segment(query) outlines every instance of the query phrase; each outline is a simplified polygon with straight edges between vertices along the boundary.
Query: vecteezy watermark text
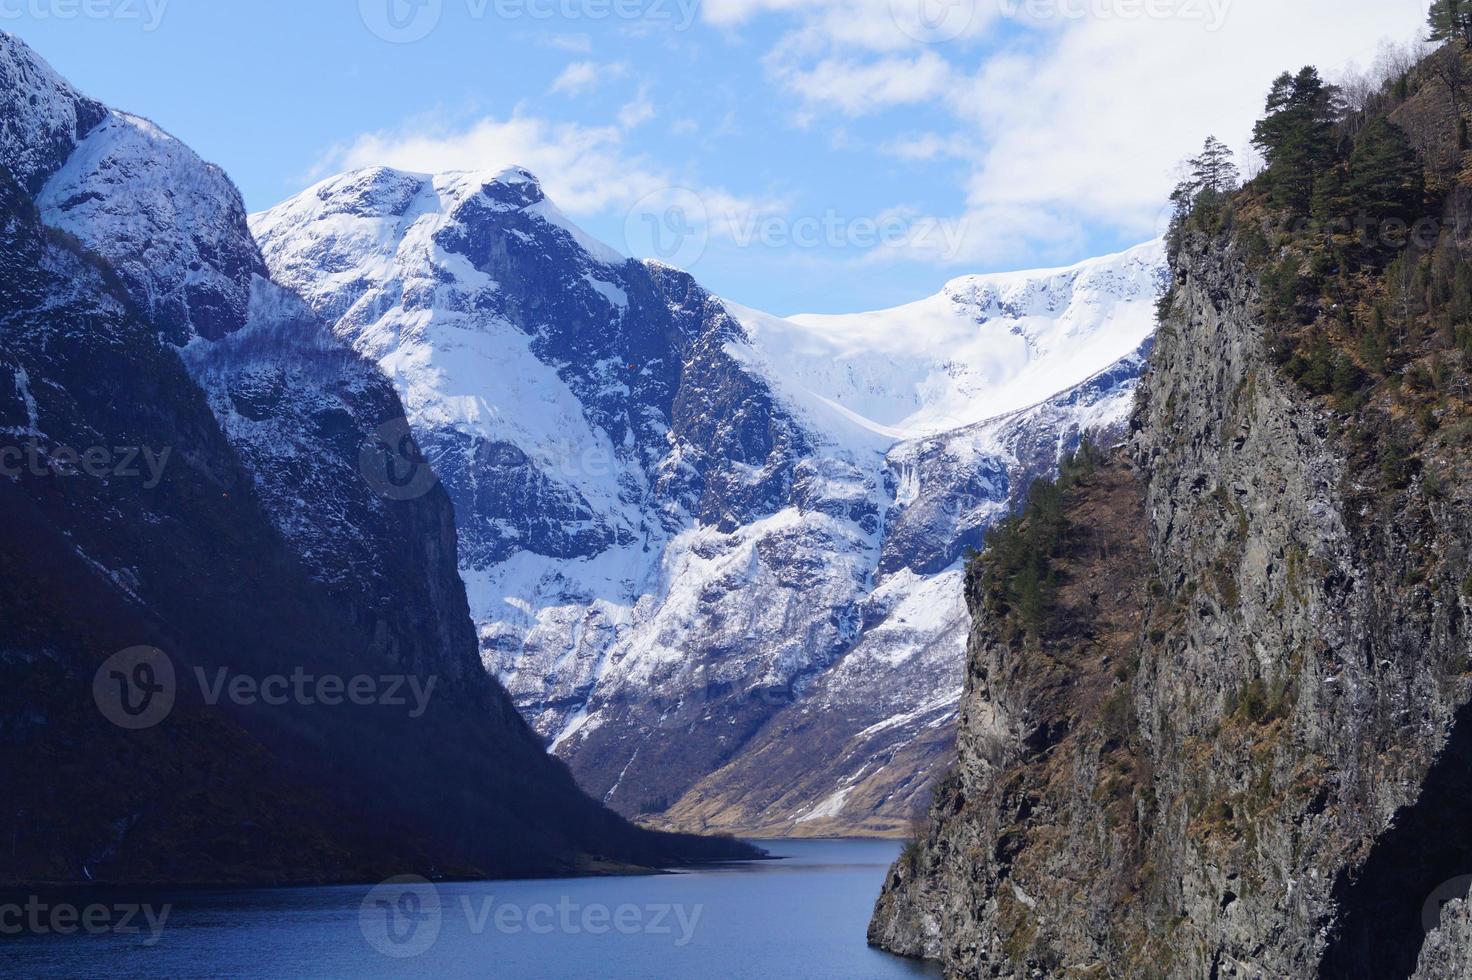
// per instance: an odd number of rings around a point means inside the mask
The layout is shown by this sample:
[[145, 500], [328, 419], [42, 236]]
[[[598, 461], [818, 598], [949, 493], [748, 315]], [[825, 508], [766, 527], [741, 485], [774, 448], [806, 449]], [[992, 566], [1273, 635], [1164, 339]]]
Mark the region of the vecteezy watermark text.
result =
[[173, 908], [169, 903], [158, 906], [130, 903], [95, 903], [80, 905], [64, 902], [51, 902], [33, 894], [23, 901], [0, 901], [0, 935], [8, 936], [27, 935], [140, 935], [147, 931], [143, 946], [155, 946], [159, 941]]
[[[375, 706], [407, 710], [408, 718], [419, 719], [428, 710], [438, 679], [399, 674], [358, 675], [314, 674], [299, 665], [288, 672], [258, 676], [221, 667], [210, 670], [197, 666], [190, 671], [204, 704], [211, 706], [227, 703], [242, 707], [299, 705], [304, 707]], [[171, 713], [178, 695], [177, 673], [171, 658], [156, 647], [139, 646], [122, 651], [105, 660], [94, 675], [93, 698], [100, 712], [110, 721], [124, 729], [139, 730], [158, 725]]]
[[111, 20], [140, 22], [145, 33], [156, 31], [162, 23], [171, 0], [0, 0], [0, 21], [30, 20], [35, 21]]
[[348, 678], [332, 674], [314, 675], [297, 666], [290, 675], [274, 674], [259, 678], [220, 667], [212, 673], [196, 666], [192, 671], [207, 705], [216, 706], [223, 700], [239, 706], [262, 704], [270, 706], [298, 705], [335, 707], [343, 705], [401, 707], [409, 708], [408, 717], [418, 719], [426, 712], [438, 678], [431, 675], [426, 681], [411, 675], [358, 675]]
[[1129, 21], [1164, 21], [1171, 20], [1200, 22], [1210, 32], [1219, 31], [1224, 25], [1234, 0], [999, 0], [1003, 16], [1013, 19], [1025, 19], [1042, 22], [1053, 21], [1110, 20]]
[[172, 452], [172, 446], [159, 450], [145, 446], [95, 446], [83, 449], [62, 445], [44, 447], [35, 439], [22, 444], [0, 445], [0, 476], [16, 480], [24, 475], [39, 477], [90, 477], [98, 479], [144, 479], [143, 486], [151, 490], [159, 485]]
[[894, 212], [878, 215], [846, 216], [832, 209], [810, 214], [771, 213], [747, 208], [709, 208], [703, 195], [686, 187], [667, 187], [650, 192], [633, 204], [625, 219], [625, 247], [633, 254], [646, 254], [666, 264], [687, 270], [700, 260], [712, 238], [724, 239], [741, 250], [755, 247], [776, 250], [848, 250], [865, 254], [879, 250], [903, 250], [908, 254], [921, 254], [943, 261], [955, 260], [966, 246], [972, 222], [969, 216], [951, 219]]
[[[705, 906], [667, 903], [624, 904], [582, 903], [565, 894], [556, 901], [525, 904], [499, 901], [494, 895], [479, 896], [461, 895], [451, 907], [462, 918], [469, 933], [478, 937], [492, 931], [504, 935], [639, 935], [666, 937], [676, 947], [686, 947], [694, 940]], [[439, 889], [428, 880], [413, 874], [391, 878], [374, 887], [360, 904], [359, 925], [366, 942], [383, 955], [400, 959], [421, 955], [435, 944], [447, 914]]]
[[[688, 30], [694, 23], [700, 0], [458, 0], [471, 21], [599, 21], [617, 20], [667, 24], [676, 31]], [[446, 0], [359, 0], [360, 16], [371, 33], [390, 43], [413, 43], [428, 37], [439, 25], [446, 9]]]

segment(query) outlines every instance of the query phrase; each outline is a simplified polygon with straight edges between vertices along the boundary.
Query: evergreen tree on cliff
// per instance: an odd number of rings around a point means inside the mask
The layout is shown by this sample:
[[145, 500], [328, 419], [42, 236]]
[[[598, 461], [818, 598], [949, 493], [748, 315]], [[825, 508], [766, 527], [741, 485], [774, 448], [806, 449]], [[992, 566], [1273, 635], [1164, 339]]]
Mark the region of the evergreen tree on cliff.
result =
[[1367, 127], [1350, 157], [1344, 190], [1348, 205], [1353, 212], [1382, 222], [1392, 220], [1414, 221], [1423, 202], [1424, 173], [1404, 133], [1399, 127], [1383, 118], [1377, 118]]
[[1178, 249], [1190, 217], [1195, 214], [1206, 219], [1205, 224], [1210, 225], [1225, 207], [1230, 195], [1240, 186], [1240, 173], [1233, 160], [1232, 150], [1214, 136], [1208, 136], [1200, 154], [1187, 161], [1188, 175], [1177, 185], [1170, 198], [1174, 209], [1171, 227], [1167, 237], [1172, 253]]
[[1325, 83], [1315, 68], [1306, 66], [1296, 75], [1284, 72], [1274, 83], [1266, 102], [1266, 117], [1256, 124], [1253, 141], [1268, 163], [1267, 178], [1274, 202], [1279, 207], [1297, 214], [1307, 214], [1312, 202], [1317, 178], [1333, 164], [1335, 153], [1334, 125], [1343, 113], [1336, 87]]
[[1238, 188], [1239, 172], [1233, 161], [1232, 151], [1214, 136], [1208, 136], [1200, 155], [1189, 161], [1192, 171], [1192, 177], [1198, 192], [1209, 192], [1215, 195], [1228, 193]]
[[1430, 9], [1428, 16], [1431, 41], [1442, 42], [1461, 40], [1464, 44], [1472, 45], [1472, 0], [1435, 0]]

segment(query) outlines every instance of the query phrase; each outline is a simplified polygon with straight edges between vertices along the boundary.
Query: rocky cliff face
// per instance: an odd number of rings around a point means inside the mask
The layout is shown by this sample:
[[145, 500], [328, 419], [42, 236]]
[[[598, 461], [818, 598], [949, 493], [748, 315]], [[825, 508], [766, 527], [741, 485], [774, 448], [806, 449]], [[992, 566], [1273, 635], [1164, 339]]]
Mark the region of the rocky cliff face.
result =
[[1466, 900], [1456, 898], [1441, 908], [1436, 928], [1427, 936], [1412, 980], [1441, 980], [1445, 978], [1458, 978], [1472, 975], [1472, 913]]
[[[1047, 635], [1030, 638], [1016, 630], [1017, 609], [987, 598], [972, 574], [973, 629], [957, 771], [937, 792], [932, 825], [895, 868], [877, 908], [870, 940], [898, 952], [942, 958], [952, 976], [1038, 976], [1387, 977], [1411, 975], [1425, 934], [1421, 917], [1428, 896], [1469, 869], [1468, 836], [1453, 826], [1469, 801], [1465, 759], [1467, 732], [1469, 490], [1422, 475], [1390, 483], [1351, 421], [1279, 376], [1268, 351], [1258, 278], [1234, 239], [1189, 240], [1173, 261], [1173, 288], [1125, 458], [1065, 494], [1059, 592]], [[1442, 441], [1427, 447], [1423, 473], [1449, 466], [1457, 451]], [[1119, 507], [1102, 523], [1094, 520], [1100, 481], [1112, 486]], [[1079, 588], [1091, 596], [1087, 614], [1077, 611]], [[1135, 548], [1140, 561], [1108, 567]]]

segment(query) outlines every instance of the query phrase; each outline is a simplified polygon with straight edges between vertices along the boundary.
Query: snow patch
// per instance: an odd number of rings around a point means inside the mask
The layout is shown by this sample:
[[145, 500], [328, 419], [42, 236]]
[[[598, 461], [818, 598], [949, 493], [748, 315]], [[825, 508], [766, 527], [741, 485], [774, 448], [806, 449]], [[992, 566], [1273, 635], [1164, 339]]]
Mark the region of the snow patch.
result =
[[837, 791], [797, 818], [796, 823], [805, 823], [825, 818], [836, 817], [841, 813], [848, 797], [852, 792], [854, 787], [850, 786]]

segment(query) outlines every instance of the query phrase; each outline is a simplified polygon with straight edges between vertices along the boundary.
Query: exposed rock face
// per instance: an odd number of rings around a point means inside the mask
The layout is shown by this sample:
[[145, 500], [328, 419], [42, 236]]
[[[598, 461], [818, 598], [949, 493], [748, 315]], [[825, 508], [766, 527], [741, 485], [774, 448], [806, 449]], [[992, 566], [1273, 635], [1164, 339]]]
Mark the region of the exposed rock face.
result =
[[1443, 980], [1472, 976], [1472, 909], [1466, 900], [1459, 899], [1446, 904], [1440, 911], [1440, 925], [1427, 936], [1412, 980]]
[[[997, 500], [1016, 501], [1035, 478], [1053, 475], [1060, 450], [1072, 450], [1083, 436], [1106, 442], [1123, 433], [1122, 425], [1089, 426], [1087, 419], [1133, 392], [1144, 353], [1061, 397], [1011, 417], [898, 447], [889, 458], [897, 482], [912, 480], [925, 490], [890, 514], [888, 539], [879, 561], [898, 565], [861, 604], [864, 631], [851, 650], [758, 734], [736, 759], [697, 783], [655, 826], [786, 834], [838, 835], [857, 832], [896, 835], [911, 832], [914, 817], [925, 812], [934, 780], [952, 766], [957, 701], [963, 681], [958, 651], [965, 648], [970, 619], [964, 601], [964, 551], [983, 544], [982, 535], [1003, 512]], [[821, 747], [823, 763], [817, 766], [804, 746]]]
[[78, 142], [105, 117], [107, 107], [78, 93], [46, 64], [6, 33], [0, 36], [0, 151], [13, 178], [26, 192], [34, 194], [71, 154]]
[[[1421, 907], [1442, 882], [1468, 871], [1466, 742], [1469, 510], [1466, 484], [1431, 492], [1420, 478], [1387, 490], [1375, 462], [1340, 435], [1341, 419], [1277, 376], [1266, 351], [1256, 283], [1235, 246], [1224, 239], [1192, 242], [1173, 262], [1175, 293], [1147, 377], [1130, 451], [1142, 477], [1141, 506], [1101, 530], [1118, 550], [1144, 539], [1149, 547], [1125, 593], [1148, 596], [1128, 668], [1115, 677], [1105, 718], [1079, 705], [1098, 671], [1064, 660], [1072, 694], [1056, 705], [1041, 696], [1037, 675], [1055, 667], [1056, 645], [1107, 646], [1097, 625], [1065, 615], [1043, 645], [1007, 640], [1006, 624], [980, 616], [974, 629], [957, 773], [938, 791], [931, 829], [896, 867], [876, 912], [870, 939], [896, 951], [942, 958], [952, 976], [1154, 975], [1180, 977], [1409, 977], [1422, 942]], [[1069, 527], [1087, 526], [1088, 488], [1069, 503]], [[1073, 559], [1065, 578], [1096, 574]]]

